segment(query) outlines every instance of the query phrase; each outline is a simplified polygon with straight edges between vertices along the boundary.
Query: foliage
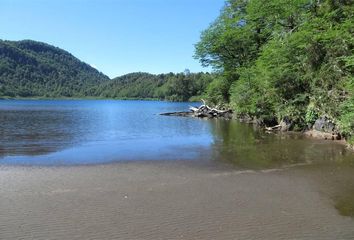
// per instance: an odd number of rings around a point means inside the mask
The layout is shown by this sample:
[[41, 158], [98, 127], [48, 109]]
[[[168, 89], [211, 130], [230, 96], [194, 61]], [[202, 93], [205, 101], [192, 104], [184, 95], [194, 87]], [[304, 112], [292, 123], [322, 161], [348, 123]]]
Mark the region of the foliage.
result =
[[229, 102], [230, 96], [229, 90], [232, 83], [229, 79], [224, 76], [219, 76], [214, 78], [207, 88], [206, 93], [206, 97], [205, 97], [209, 104], [214, 105], [225, 105]]
[[98, 85], [109, 80], [109, 78], [87, 64], [82, 62], [64, 50], [54, 47], [44, 43], [28, 40], [20, 41], [4, 41], [0, 40], [0, 96], [17, 97], [74, 97], [93, 96], [93, 93]]
[[155, 75], [147, 73], [137, 72], [139, 73], [131, 73], [114, 79], [101, 85], [97, 90], [97, 94], [106, 98], [149, 98], [173, 101], [187, 101], [194, 97], [194, 100], [203, 95], [208, 85], [215, 76], [208, 73], [190, 73], [188, 72], [176, 74], [172, 73]]
[[[276, 117], [279, 121], [286, 117], [302, 128], [312, 123], [321, 115], [325, 115], [333, 120], [348, 138], [354, 134], [354, 85], [353, 81], [354, 69], [354, 4], [352, 0], [335, 1], [331, 0], [296, 0], [292, 1], [278, 0], [261, 1], [253, 0], [227, 0], [225, 5], [219, 17], [201, 35], [201, 40], [197, 43], [195, 56], [204, 66], [212, 66], [220, 72], [222, 76], [232, 83], [226, 92], [230, 95], [229, 99], [223, 97], [225, 90], [218, 90], [208, 91], [209, 96], [216, 101], [223, 102], [228, 100], [236, 113], [241, 115], [245, 114], [259, 118], [267, 118]], [[215, 88], [219, 87], [213, 82]]]
[[307, 107], [305, 118], [305, 122], [308, 124], [309, 124], [313, 125], [318, 118], [319, 117], [315, 107], [314, 104], [310, 103]]

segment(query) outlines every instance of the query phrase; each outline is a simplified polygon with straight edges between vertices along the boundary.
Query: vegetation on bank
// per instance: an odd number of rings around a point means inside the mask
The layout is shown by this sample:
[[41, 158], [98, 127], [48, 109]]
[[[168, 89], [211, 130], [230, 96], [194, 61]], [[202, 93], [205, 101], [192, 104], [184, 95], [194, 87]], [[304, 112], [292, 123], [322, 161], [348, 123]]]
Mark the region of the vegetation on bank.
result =
[[293, 129], [304, 129], [313, 124], [321, 116], [326, 116], [334, 122], [341, 132], [348, 138], [354, 133], [354, 6], [353, 0], [296, 0], [292, 1], [278, 0], [261, 1], [255, 0], [227, 0], [225, 5], [219, 17], [201, 35], [201, 40], [197, 43], [195, 56], [205, 66], [211, 66], [222, 74], [208, 86], [207, 97], [210, 103], [229, 105], [240, 118], [245, 116], [270, 122], [275, 121], [279, 122], [283, 119], [290, 121]]

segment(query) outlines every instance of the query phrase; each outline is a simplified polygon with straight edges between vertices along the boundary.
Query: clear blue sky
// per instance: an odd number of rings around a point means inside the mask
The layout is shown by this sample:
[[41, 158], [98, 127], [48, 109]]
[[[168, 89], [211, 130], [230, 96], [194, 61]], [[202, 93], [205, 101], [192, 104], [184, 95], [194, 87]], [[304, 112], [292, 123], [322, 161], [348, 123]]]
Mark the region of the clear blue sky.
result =
[[199, 40], [200, 32], [208, 27], [211, 22], [219, 15], [220, 10], [224, 4], [224, 0], [0, 0], [0, 39], [15, 40], [29, 39], [46, 42], [64, 49], [111, 77], [118, 76], [129, 72], [142, 71], [154, 73], [181, 72], [188, 67], [192, 72], [209, 70], [201, 67], [198, 61], [193, 59], [194, 49], [193, 45]]

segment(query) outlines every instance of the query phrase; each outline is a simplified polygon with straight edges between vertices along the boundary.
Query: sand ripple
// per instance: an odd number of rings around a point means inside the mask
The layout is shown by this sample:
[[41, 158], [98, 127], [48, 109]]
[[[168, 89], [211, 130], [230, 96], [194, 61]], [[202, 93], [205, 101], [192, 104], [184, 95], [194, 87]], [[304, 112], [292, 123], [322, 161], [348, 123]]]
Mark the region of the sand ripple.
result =
[[150, 164], [129, 163], [101, 166], [62, 168], [14, 168], [0, 169], [0, 239], [34, 239], [38, 240], [59, 239], [140, 239], [298, 239], [354, 239], [354, 223], [352, 219], [340, 216], [333, 207], [331, 202], [320, 193], [303, 178], [277, 171], [261, 172], [244, 172], [240, 174], [234, 171], [209, 171], [160, 163]]

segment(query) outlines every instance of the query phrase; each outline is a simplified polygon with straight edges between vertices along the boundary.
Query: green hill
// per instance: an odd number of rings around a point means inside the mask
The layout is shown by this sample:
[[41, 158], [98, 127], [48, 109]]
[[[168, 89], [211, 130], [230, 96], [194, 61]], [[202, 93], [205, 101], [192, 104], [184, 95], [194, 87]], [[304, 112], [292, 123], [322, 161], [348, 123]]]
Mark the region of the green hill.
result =
[[198, 98], [204, 94], [209, 84], [215, 76], [214, 74], [204, 73], [190, 73], [187, 71], [183, 73], [176, 73], [160, 74], [156, 75], [142, 72], [132, 73], [115, 78], [110, 81], [103, 84], [97, 89], [97, 95], [106, 98], [150, 98], [174, 101], [186, 101], [191, 100], [192, 97]]
[[69, 53], [59, 48], [43, 43], [30, 40], [16, 41], [6, 41], [0, 40], [0, 96], [17, 97], [78, 97], [93, 96], [98, 85], [109, 80], [109, 78], [89, 65], [81, 61]]
[[178, 101], [188, 101], [191, 97], [203, 95], [208, 85], [212, 80], [215, 74], [201, 73], [191, 73], [188, 71], [176, 74], [175, 73], [161, 74], [156, 75], [142, 72], [132, 73], [115, 78], [111, 80], [105, 75], [89, 65], [81, 61], [68, 52], [45, 43], [30, 40], [16, 41], [8, 41], [0, 40], [0, 97], [22, 98], [31, 97], [59, 98], [66, 97], [82, 98], [87, 97], [118, 98], [138, 98], [140, 99], [149, 98]]

